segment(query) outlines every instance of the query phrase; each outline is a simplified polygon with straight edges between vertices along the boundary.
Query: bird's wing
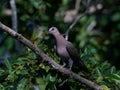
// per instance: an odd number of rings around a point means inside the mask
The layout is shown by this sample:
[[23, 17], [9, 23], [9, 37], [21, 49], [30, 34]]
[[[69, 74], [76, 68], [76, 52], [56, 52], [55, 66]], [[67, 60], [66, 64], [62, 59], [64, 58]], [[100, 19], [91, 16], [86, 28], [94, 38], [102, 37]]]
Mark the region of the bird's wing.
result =
[[71, 42], [67, 42], [66, 47], [67, 50], [71, 58], [74, 60], [80, 59], [80, 57], [76, 49]]
[[71, 42], [67, 42], [66, 47], [67, 50], [70, 56], [73, 61], [74, 62], [78, 65], [79, 63], [79, 67], [83, 69], [83, 70], [87, 70], [85, 66], [83, 61], [81, 59], [78, 53], [76, 48], [75, 48]]

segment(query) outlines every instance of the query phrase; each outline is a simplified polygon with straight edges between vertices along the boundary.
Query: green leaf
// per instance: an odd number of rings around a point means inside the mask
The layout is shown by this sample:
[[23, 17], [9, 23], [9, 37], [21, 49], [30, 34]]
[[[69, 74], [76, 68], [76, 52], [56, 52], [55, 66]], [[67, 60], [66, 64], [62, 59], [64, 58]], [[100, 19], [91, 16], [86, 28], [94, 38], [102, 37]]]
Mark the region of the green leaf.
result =
[[10, 72], [12, 69], [11, 65], [8, 59], [5, 59], [5, 64], [6, 66], [9, 70]]
[[117, 74], [110, 74], [105, 77], [106, 78], [112, 80], [113, 80], [118, 83], [120, 84], [120, 76]]
[[3, 85], [0, 84], [0, 90], [5, 90]]
[[66, 5], [68, 2], [68, 0], [62, 0], [63, 5]]
[[102, 90], [109, 90], [111, 89], [106, 86], [107, 85], [102, 85], [100, 86], [104, 89]]
[[110, 72], [111, 74], [116, 72], [116, 70], [115, 66], [112, 66], [110, 70]]
[[112, 16], [112, 20], [115, 21], [119, 21], [120, 19], [120, 13], [116, 13]]
[[41, 90], [45, 90], [46, 87], [48, 83], [47, 82], [45, 83], [43, 79], [44, 78], [37, 78], [36, 80], [40, 89]]
[[84, 61], [88, 60], [89, 56], [88, 54], [84, 54], [82, 57], [82, 58]]
[[103, 81], [103, 77], [98, 77], [96, 81], [99, 82]]
[[0, 74], [6, 71], [4, 71], [4, 70], [0, 70]]
[[24, 78], [20, 80], [18, 86], [17, 85], [17, 90], [24, 90], [25, 86], [27, 82], [27, 79]]
[[92, 57], [91, 61], [93, 65], [96, 65], [97, 63], [97, 61], [93, 58]]
[[10, 72], [9, 70], [9, 76], [8, 74], [7, 80], [11, 81], [9, 82], [14, 82], [15, 78], [15, 75], [13, 71]]
[[102, 74], [98, 68], [96, 68], [97, 75], [100, 77], [102, 77]]
[[39, 1], [35, 2], [35, 1], [32, 3], [33, 5], [36, 9], [40, 9], [40, 5], [42, 4], [42, 1], [37, 2]]
[[46, 66], [45, 70], [47, 73], [50, 69], [50, 67], [48, 66]]
[[51, 82], [54, 82], [56, 78], [52, 76], [50, 76], [49, 79]]
[[19, 18], [23, 21], [24, 21], [30, 18], [30, 16], [26, 14], [23, 15]]
[[101, 69], [104, 70], [109, 68], [110, 66], [110, 64], [106, 61], [101, 64]]

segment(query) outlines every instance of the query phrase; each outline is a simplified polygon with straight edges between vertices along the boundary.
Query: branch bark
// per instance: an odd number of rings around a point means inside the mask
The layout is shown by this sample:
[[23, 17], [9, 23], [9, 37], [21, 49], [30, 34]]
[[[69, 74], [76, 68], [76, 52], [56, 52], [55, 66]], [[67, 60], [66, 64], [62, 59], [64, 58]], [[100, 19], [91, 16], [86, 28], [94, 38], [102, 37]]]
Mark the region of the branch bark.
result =
[[71, 71], [70, 70], [65, 68], [62, 66], [58, 64], [51, 58], [45, 54], [38, 48], [27, 39], [20, 34], [14, 31], [0, 22], [0, 26], [1, 30], [5, 31], [6, 32], [14, 38], [18, 40], [25, 45], [31, 49], [34, 53], [40, 57], [45, 61], [49, 63], [49, 65], [50, 65], [55, 69], [60, 72], [78, 81], [81, 83], [85, 84], [90, 87], [96, 90], [103, 90], [102, 87], [97, 84], [96, 83], [86, 79], [87, 78], [84, 78]]

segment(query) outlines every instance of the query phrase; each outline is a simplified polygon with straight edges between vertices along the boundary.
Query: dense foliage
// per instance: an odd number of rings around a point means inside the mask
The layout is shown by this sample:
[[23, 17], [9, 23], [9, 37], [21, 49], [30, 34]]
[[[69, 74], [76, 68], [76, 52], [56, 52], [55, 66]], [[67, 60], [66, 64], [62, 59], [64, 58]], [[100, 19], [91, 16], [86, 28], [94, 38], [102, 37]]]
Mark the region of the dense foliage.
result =
[[[120, 2], [116, 0], [91, 0], [91, 7], [88, 7], [94, 12], [89, 12], [89, 14], [80, 19], [70, 32], [69, 35], [69, 41], [71, 41], [77, 49], [85, 63], [90, 72], [86, 73], [81, 71], [77, 72], [80, 75], [88, 79], [97, 83], [104, 88], [104, 90], [120, 90], [120, 62], [119, 64], [120, 53]], [[24, 45], [21, 44], [20, 50], [22, 50], [21, 54], [16, 50], [15, 41], [13, 38], [6, 33], [0, 30], [0, 90], [33, 90], [38, 87], [41, 90], [62, 90], [60, 89], [69, 90], [82, 90], [85, 88], [90, 90], [88, 86], [81, 84], [66, 76], [58, 72], [51, 67], [45, 62], [44, 62], [38, 57], [28, 48]], [[52, 57], [55, 61], [59, 63], [60, 61], [59, 57], [54, 53], [53, 46], [54, 42], [52, 38], [47, 35], [47, 31], [51, 26], [55, 26], [59, 28], [60, 32], [63, 33], [67, 30], [71, 23], [71, 21], [66, 21], [65, 16], [70, 10], [74, 10], [75, 4], [75, 0], [15, 0], [17, 9], [18, 21], [18, 32], [27, 38], [42, 50], [48, 55]], [[0, 0], [0, 21], [7, 25], [7, 26], [12, 27], [11, 22], [11, 18], [9, 0]], [[86, 6], [86, 0], [82, 0], [80, 6], [80, 8], [77, 15], [84, 13]], [[59, 85], [67, 78], [67, 82], [60, 86]]]

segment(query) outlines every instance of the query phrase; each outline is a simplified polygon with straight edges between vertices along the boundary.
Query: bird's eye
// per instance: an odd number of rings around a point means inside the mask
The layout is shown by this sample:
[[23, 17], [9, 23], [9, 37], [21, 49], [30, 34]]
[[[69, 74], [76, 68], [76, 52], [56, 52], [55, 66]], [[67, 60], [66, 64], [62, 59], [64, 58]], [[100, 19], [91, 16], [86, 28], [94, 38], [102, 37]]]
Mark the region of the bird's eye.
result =
[[49, 29], [49, 31], [53, 31], [55, 29], [53, 27]]

